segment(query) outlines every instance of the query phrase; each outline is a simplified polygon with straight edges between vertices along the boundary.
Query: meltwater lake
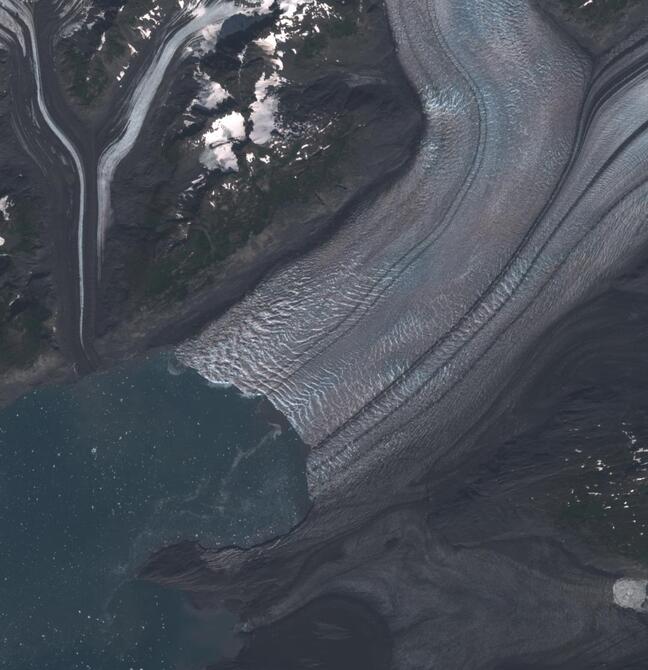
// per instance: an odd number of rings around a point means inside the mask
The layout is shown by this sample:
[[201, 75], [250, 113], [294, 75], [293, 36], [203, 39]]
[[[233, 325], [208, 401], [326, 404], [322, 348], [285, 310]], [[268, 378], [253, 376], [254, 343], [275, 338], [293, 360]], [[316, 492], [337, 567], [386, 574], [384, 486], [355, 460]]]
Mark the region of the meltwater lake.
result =
[[304, 446], [294, 432], [271, 412], [261, 398], [244, 398], [234, 389], [213, 388], [193, 372], [174, 373], [168, 357], [159, 355], [137, 364], [92, 376], [70, 386], [49, 388], [30, 393], [0, 412], [0, 667], [15, 670], [94, 670], [198, 668], [233, 651], [232, 618], [225, 612], [196, 613], [179, 593], [133, 579], [136, 569], [153, 550], [181, 540], [194, 539], [206, 546], [256, 543], [291, 528], [308, 510]]

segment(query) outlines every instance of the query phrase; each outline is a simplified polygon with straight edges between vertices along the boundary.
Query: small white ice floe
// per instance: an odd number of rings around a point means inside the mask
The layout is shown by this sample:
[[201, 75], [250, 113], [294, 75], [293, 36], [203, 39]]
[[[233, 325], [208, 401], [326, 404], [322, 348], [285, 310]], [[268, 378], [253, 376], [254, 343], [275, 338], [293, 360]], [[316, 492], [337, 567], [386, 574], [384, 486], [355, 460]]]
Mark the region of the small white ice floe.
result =
[[0, 247], [4, 246], [4, 245], [6, 241], [1, 235], [0, 237]]
[[617, 580], [613, 586], [613, 595], [614, 603], [620, 607], [648, 613], [648, 596], [647, 594], [648, 580], [623, 578]]

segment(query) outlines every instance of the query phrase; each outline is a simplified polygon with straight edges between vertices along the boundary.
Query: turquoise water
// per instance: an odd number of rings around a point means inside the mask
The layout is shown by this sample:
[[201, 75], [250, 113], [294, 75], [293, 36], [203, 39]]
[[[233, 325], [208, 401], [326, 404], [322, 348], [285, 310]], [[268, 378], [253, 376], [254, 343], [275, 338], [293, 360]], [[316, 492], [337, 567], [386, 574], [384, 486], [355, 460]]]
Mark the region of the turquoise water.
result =
[[300, 519], [307, 507], [303, 445], [293, 431], [281, 425], [260, 399], [243, 398], [233, 389], [213, 389], [191, 371], [172, 376], [162, 355], [139, 364], [88, 378], [73, 386], [40, 390], [24, 397], [0, 413], [0, 667], [72, 670], [78, 668], [98, 670], [192, 668], [216, 659], [231, 643], [228, 638], [232, 622], [227, 613], [195, 613], [181, 594], [133, 580], [134, 571], [152, 550], [183, 539], [196, 539], [208, 547], [231, 543], [251, 544], [288, 529]]

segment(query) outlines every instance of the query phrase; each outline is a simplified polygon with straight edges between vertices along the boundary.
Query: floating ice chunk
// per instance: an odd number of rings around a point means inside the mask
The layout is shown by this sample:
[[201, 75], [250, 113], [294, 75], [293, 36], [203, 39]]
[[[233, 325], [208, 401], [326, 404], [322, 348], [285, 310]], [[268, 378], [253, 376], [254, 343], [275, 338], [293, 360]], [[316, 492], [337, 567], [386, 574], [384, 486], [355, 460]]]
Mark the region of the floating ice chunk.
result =
[[233, 384], [229, 382], [216, 381], [212, 380], [207, 380], [207, 387], [215, 389], [231, 389], [233, 386]]
[[0, 247], [4, 246], [5, 242], [5, 239], [4, 238], [0, 236]]
[[276, 128], [276, 124], [275, 120], [279, 103], [278, 98], [270, 89], [276, 88], [282, 81], [276, 72], [268, 77], [264, 74], [257, 82], [255, 86], [255, 93], [256, 101], [250, 106], [251, 112], [250, 118], [253, 128], [250, 134], [250, 139], [255, 143], [261, 145], [267, 144], [270, 140], [272, 135], [272, 131]]
[[238, 112], [233, 112], [213, 122], [211, 128], [202, 138], [206, 147], [200, 158], [202, 164], [210, 170], [219, 169], [225, 171], [238, 171], [238, 160], [233, 151], [233, 143], [245, 139], [245, 118]]
[[647, 592], [648, 584], [648, 580], [643, 580], [623, 578], [616, 581], [613, 586], [613, 593], [614, 603], [620, 607], [644, 612], [648, 612], [648, 597]]

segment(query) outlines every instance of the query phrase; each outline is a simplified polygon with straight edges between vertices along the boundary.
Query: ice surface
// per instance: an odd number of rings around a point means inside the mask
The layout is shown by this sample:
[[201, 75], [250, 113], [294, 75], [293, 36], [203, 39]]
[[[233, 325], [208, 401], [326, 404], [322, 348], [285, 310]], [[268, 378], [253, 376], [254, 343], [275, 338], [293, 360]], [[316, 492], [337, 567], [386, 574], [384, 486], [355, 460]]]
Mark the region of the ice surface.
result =
[[[648, 164], [648, 136], [643, 128], [648, 81], [637, 76], [597, 105], [597, 94], [608, 87], [627, 63], [621, 59], [603, 72], [588, 94], [589, 62], [575, 46], [525, 0], [473, 0], [401, 3], [387, 2], [401, 61], [424, 102], [429, 124], [418, 154], [406, 175], [354, 213], [328, 242], [274, 274], [199, 337], [179, 349], [181, 358], [209, 379], [228, 380], [243, 390], [263, 392], [290, 420], [305, 441], [314, 447], [308, 460], [311, 491], [315, 494], [340, 486], [411, 449], [412, 442], [429, 445], [425, 459], [450, 448], [464, 426], [485, 411], [503, 383], [509, 366], [546, 327], [585, 296], [603, 275], [622, 264], [634, 248], [648, 209], [644, 185]], [[297, 3], [282, 8], [296, 16]]]

